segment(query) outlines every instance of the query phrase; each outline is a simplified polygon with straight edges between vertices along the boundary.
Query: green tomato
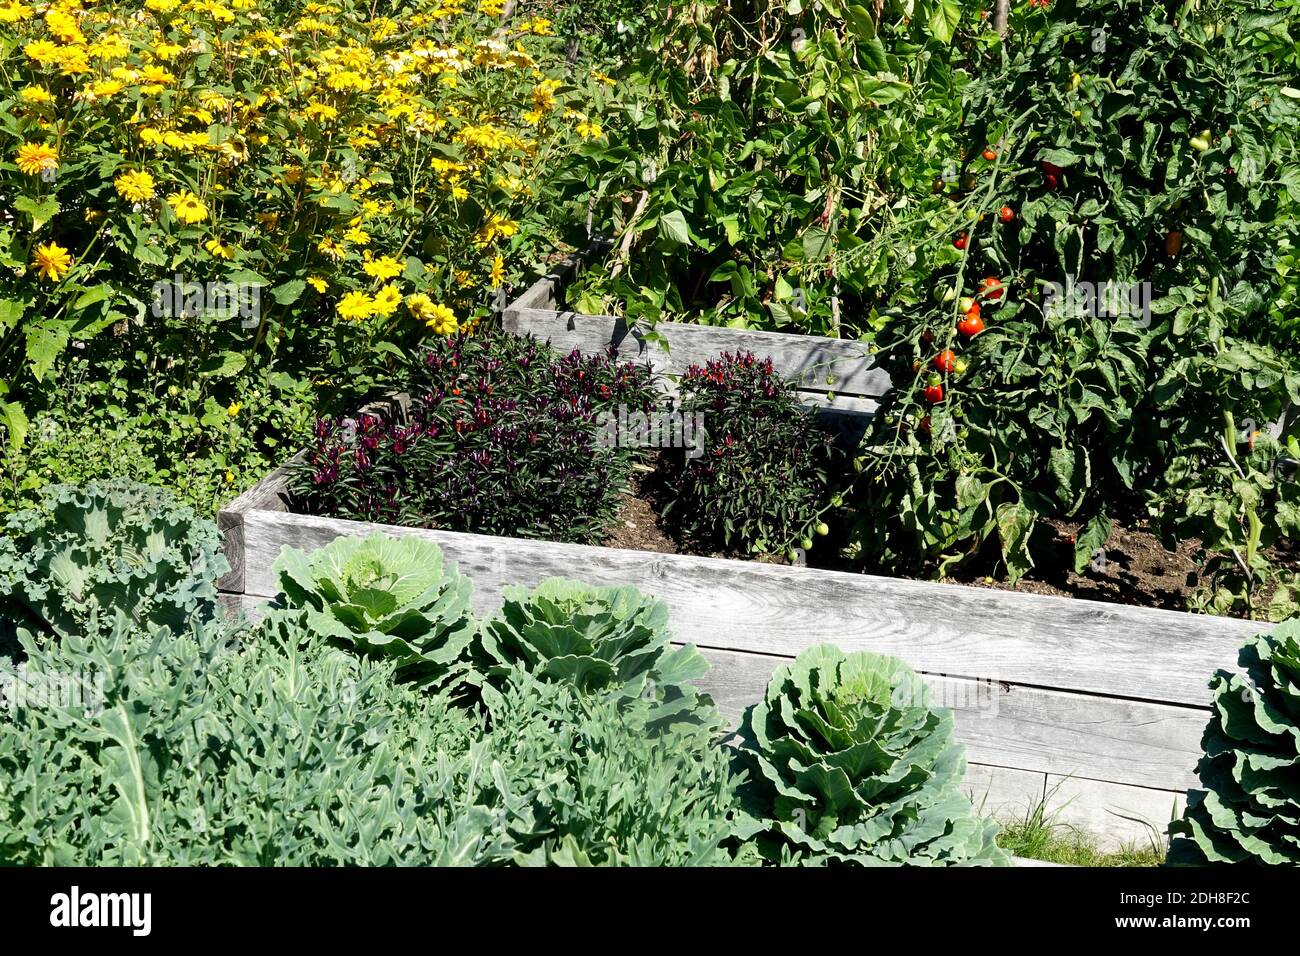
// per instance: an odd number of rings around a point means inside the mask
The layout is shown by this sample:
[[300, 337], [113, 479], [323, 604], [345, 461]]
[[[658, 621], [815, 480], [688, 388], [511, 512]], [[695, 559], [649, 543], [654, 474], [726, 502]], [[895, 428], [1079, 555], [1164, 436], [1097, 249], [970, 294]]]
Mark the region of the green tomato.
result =
[[826, 536], [829, 532], [829, 526], [824, 522], [819, 522], [815, 527], [815, 533], [820, 536]]
[[805, 537], [801, 539], [800, 545], [805, 551], [810, 550], [813, 546], [813, 539], [809, 537]]
[[1198, 151], [1203, 152], [1211, 149], [1211, 139], [1209, 130], [1205, 130], [1200, 134], [1189, 139], [1189, 144]]

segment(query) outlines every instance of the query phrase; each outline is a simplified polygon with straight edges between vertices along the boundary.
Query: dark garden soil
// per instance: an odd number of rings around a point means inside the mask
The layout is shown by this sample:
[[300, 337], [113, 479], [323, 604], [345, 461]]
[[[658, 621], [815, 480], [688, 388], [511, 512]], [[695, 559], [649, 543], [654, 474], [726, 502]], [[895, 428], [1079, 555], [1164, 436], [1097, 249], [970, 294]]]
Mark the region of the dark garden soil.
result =
[[[1184, 541], [1173, 551], [1167, 550], [1158, 538], [1131, 521], [1132, 528], [1117, 523], [1101, 554], [1081, 574], [1073, 571], [1074, 537], [1079, 525], [1050, 519], [1037, 534], [1043, 535], [1038, 566], [1014, 585], [1009, 582], [1002, 567], [974, 562], [956, 570], [945, 581], [979, 587], [1183, 611], [1195, 583], [1194, 555], [1200, 542]], [[747, 559], [748, 555], [699, 548], [681, 540], [659, 513], [651, 474], [636, 474], [630, 492], [625, 495], [605, 546], [667, 554], [682, 554]], [[810, 566], [845, 570], [830, 542], [808, 554]], [[1280, 562], [1300, 564], [1300, 549], [1276, 555]], [[759, 559], [782, 563], [780, 558]]]

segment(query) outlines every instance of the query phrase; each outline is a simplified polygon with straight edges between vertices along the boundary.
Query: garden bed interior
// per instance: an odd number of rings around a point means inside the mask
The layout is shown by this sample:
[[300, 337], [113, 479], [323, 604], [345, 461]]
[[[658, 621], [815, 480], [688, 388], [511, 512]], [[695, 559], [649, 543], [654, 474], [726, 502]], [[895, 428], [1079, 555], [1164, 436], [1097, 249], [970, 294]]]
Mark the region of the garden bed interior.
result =
[[[1234, 666], [1239, 646], [1262, 626], [1246, 621], [1081, 600], [800, 567], [383, 525], [289, 513], [286, 498], [289, 469], [283, 466], [222, 510], [218, 519], [232, 571], [219, 582], [227, 604], [252, 611], [279, 591], [271, 566], [284, 545], [311, 551], [342, 535], [414, 535], [435, 541], [474, 583], [474, 610], [484, 616], [499, 606], [502, 588], [562, 575], [601, 585], [632, 585], [667, 602], [674, 641], [697, 644], [713, 667], [701, 684], [731, 720], [760, 698], [774, 668], [816, 643], [896, 655], [921, 673], [936, 692], [936, 703], [953, 708], [969, 762], [965, 787], [985, 816], [1020, 817], [1039, 804], [1111, 847], [1159, 836], [1193, 786], [1210, 699], [1207, 681], [1217, 669]], [[505, 328], [546, 340], [559, 349], [592, 353], [616, 343], [624, 357], [648, 360], [669, 375], [726, 350], [771, 355], [779, 371], [799, 381], [803, 398], [850, 433], [861, 428], [890, 383], [861, 344], [837, 340], [664, 323], [656, 328], [668, 351], [613, 316], [583, 316], [559, 310], [564, 268], [534, 284], [504, 312]]]

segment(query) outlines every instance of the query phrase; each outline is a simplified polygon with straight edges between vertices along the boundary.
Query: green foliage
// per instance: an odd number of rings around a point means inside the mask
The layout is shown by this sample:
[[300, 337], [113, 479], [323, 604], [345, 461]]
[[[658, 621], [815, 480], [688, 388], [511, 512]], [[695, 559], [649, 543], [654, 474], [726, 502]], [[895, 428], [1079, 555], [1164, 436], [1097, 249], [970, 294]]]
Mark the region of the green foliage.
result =
[[652, 702], [583, 695], [569, 686], [521, 680], [495, 700], [490, 715], [461, 709], [446, 697], [395, 681], [394, 661], [372, 661], [310, 639], [298, 619], [278, 615], [253, 632], [197, 622], [184, 633], [143, 631], [119, 616], [110, 630], [92, 640], [73, 635], [58, 644], [22, 635], [28, 660], [0, 670], [3, 687], [84, 680], [91, 695], [55, 694], [0, 710], [0, 863], [23, 865], [491, 865], [495, 864], [706, 865], [730, 862], [723, 850], [736, 783], [724, 752], [701, 726], [651, 730]]
[[1238, 655], [1238, 672], [1221, 671], [1212, 679], [1213, 711], [1202, 740], [1204, 755], [1197, 768], [1203, 790], [1191, 791], [1184, 817], [1170, 825], [1171, 844], [1168, 862], [1177, 864], [1244, 863], [1300, 865], [1300, 622], [1291, 622], [1247, 642]]
[[228, 569], [215, 526], [158, 489], [117, 480], [93, 483], [83, 489], [54, 485], [43, 491], [36, 507], [10, 515], [0, 539], [0, 627], [7, 621], [61, 636], [106, 624], [117, 610], [141, 626], [185, 629], [193, 616], [210, 616], [215, 606], [215, 579]]
[[952, 741], [952, 712], [930, 709], [924, 684], [906, 665], [896, 659], [863, 652], [847, 655], [829, 644], [811, 648], [773, 674], [763, 701], [748, 709], [742, 729], [741, 758], [752, 774], [743, 796], [748, 815], [736, 830], [742, 839], [754, 839], [764, 858], [772, 862], [819, 865], [1003, 865], [1009, 860], [995, 845], [996, 825], [977, 818], [960, 787], [965, 768], [964, 750]]
[[377, 532], [365, 538], [340, 537], [309, 555], [285, 546], [272, 568], [280, 580], [282, 606], [304, 610], [306, 626], [315, 635], [365, 654], [393, 658], [402, 676], [425, 681], [443, 679], [457, 670], [477, 629], [469, 604], [472, 584], [453, 567], [445, 566], [441, 549], [433, 542], [413, 537], [390, 537]]
[[680, 380], [684, 421], [702, 421], [707, 438], [698, 457], [683, 457], [668, 468], [663, 513], [695, 545], [709, 550], [732, 549], [797, 558], [796, 548], [811, 549], [815, 535], [829, 531], [820, 518], [847, 485], [846, 463], [831, 434], [817, 425], [813, 412], [801, 405], [792, 384], [774, 372], [771, 358], [760, 361], [753, 354], [723, 354], [720, 358], [689, 367]]
[[[514, 828], [517, 862], [534, 865], [730, 866], [733, 857], [722, 846], [730, 834], [739, 778], [731, 771], [729, 753], [717, 743], [711, 730], [718, 722], [716, 715], [701, 711], [695, 720], [664, 725], [661, 706], [651, 700], [611, 694], [580, 693], [570, 682], [541, 682], [519, 674], [489, 706], [493, 729], [489, 743], [502, 771], [491, 794], [494, 808], [524, 822]], [[741, 852], [738, 859], [752, 862], [752, 854]]]
[[967, 60], [977, 61], [994, 36], [975, 15], [975, 2], [923, 0], [878, 5], [746, 0], [656, 5], [642, 55], [628, 64], [602, 113], [610, 130], [607, 139], [584, 145], [568, 165], [566, 191], [592, 210], [595, 227], [616, 237], [616, 253], [609, 267], [584, 276], [570, 293], [570, 306], [587, 313], [621, 312], [634, 319], [678, 318], [714, 324], [857, 336], [879, 327], [880, 291], [902, 273], [918, 280], [926, 271], [917, 251], [929, 229], [914, 209], [955, 149], [953, 135]]
[[[1075, 569], [1085, 567], [1119, 515], [1147, 508], [1168, 534], [1215, 537], [1213, 524], [1182, 521], [1193, 487], [1224, 497], [1233, 490], [1198, 473], [1228, 461], [1221, 443], [1223, 413], [1270, 423], [1300, 399], [1300, 373], [1270, 312], [1282, 285], [1273, 257], [1296, 237], [1296, 219], [1287, 212], [1300, 195], [1295, 133], [1300, 103], [1252, 41], [1266, 22], [1231, 0], [1178, 11], [1133, 0], [1063, 0], [1024, 20], [1000, 62], [965, 90], [964, 161], [945, 199], [952, 202], [931, 261], [934, 303], [896, 317], [879, 339], [895, 385], [863, 449], [867, 468], [857, 537], [861, 556], [894, 569], [938, 571], [980, 552], [1001, 560], [1013, 580], [1034, 566], [1043, 516], [1080, 522]], [[924, 393], [939, 354], [953, 348], [966, 369], [939, 375], [944, 395], [932, 406]], [[958, 334], [962, 297], [977, 297], [987, 330], [971, 339]], [[1266, 494], [1256, 510], [1260, 522], [1275, 523], [1276, 497]], [[987, 276], [1002, 280], [1001, 294], [981, 295]], [[1121, 292], [1118, 302], [1106, 302], [1106, 283]], [[997, 214], [1004, 205], [1014, 214], [1008, 223]], [[950, 240], [966, 233], [962, 250]]]
[[640, 698], [655, 703], [654, 720], [667, 724], [679, 718], [693, 720], [712, 707], [689, 682], [703, 676], [709, 666], [693, 645], [671, 648], [667, 605], [630, 587], [598, 587], [560, 578], [542, 580], [535, 589], [505, 588], [500, 612], [482, 627], [478, 646], [483, 670], [498, 681], [519, 670], [545, 680], [567, 683], [585, 693], [611, 693], [617, 696]]
[[39, 403], [29, 402], [30, 424], [23, 447], [0, 456], [0, 516], [34, 503], [40, 488], [52, 483], [81, 484], [94, 479], [120, 477], [169, 489], [201, 514], [212, 514], [283, 461], [286, 451], [308, 435], [314, 400], [311, 388], [280, 371], [268, 375], [245, 370], [227, 375], [217, 366], [205, 372], [201, 362], [170, 368], [156, 358], [140, 355], [107, 361], [65, 363], [60, 380], [43, 388]]

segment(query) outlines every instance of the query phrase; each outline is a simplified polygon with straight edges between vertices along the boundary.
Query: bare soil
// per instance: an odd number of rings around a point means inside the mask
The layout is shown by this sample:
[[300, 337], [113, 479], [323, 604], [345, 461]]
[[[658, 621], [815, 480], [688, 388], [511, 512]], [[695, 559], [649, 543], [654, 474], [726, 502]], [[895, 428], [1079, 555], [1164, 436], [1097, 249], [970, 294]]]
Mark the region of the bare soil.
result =
[[[978, 587], [1183, 611], [1196, 582], [1194, 557], [1200, 543], [1193, 540], [1181, 542], [1175, 550], [1168, 550], [1159, 539], [1131, 518], [1128, 527], [1118, 521], [1101, 554], [1081, 574], [1073, 570], [1074, 537], [1080, 527], [1074, 523], [1048, 520], [1036, 534], [1046, 536], [1036, 543], [1042, 554], [1037, 567], [1013, 585], [1007, 579], [1003, 567], [974, 562], [955, 571], [945, 580]], [[749, 555], [701, 549], [677, 537], [656, 506], [652, 474], [636, 474], [630, 492], [623, 496], [620, 511], [604, 545], [616, 548], [661, 553], [751, 559]], [[837, 552], [828, 543], [808, 554], [809, 565], [821, 568], [843, 568]], [[1290, 550], [1276, 555], [1281, 562], [1300, 566], [1300, 550]], [[758, 559], [780, 563], [780, 558], [767, 557]]]

